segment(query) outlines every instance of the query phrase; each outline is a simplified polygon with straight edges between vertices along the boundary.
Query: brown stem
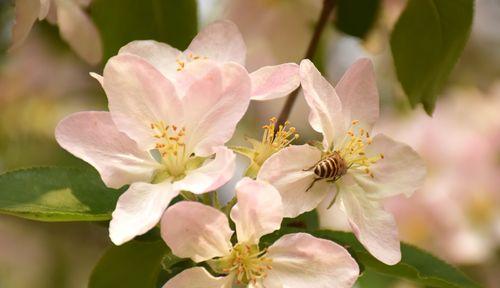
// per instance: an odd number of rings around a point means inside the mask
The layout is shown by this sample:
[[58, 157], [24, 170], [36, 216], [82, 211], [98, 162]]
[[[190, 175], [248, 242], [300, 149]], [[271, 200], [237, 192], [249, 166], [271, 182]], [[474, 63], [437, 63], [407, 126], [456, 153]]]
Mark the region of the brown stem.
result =
[[[318, 23], [316, 25], [313, 36], [310, 42], [306, 53], [304, 59], [312, 59], [314, 56], [318, 47], [320, 41], [321, 35], [328, 21], [329, 17], [335, 6], [336, 2], [335, 0], [324, 0]], [[288, 118], [298, 95], [300, 88], [296, 88], [288, 97], [283, 107], [277, 122], [282, 125]]]

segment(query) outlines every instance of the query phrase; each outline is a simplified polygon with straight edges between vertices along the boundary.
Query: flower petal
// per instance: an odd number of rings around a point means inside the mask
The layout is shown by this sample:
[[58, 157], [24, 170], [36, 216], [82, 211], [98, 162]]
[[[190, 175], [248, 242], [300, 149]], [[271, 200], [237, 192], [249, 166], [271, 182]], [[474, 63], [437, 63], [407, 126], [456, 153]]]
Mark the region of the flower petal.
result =
[[236, 185], [237, 204], [232, 208], [230, 216], [235, 224], [239, 243], [245, 243], [258, 244], [261, 236], [272, 233], [280, 228], [283, 217], [283, 208], [279, 192], [271, 185], [265, 182], [255, 180], [245, 177], [239, 181]]
[[51, 6], [51, 0], [40, 0], [40, 8], [38, 18], [38, 20], [42, 20], [46, 18], [49, 13]]
[[118, 200], [116, 208], [112, 214], [112, 218], [109, 228], [110, 238], [115, 245], [120, 245], [134, 238], [135, 236], [144, 234], [155, 226], [159, 221], [163, 213], [173, 198], [178, 195], [178, 191], [174, 191], [170, 182], [164, 182], [157, 184], [153, 184], [141, 182], [136, 182], [131, 185], [127, 191], [122, 194]]
[[176, 61], [178, 57], [183, 53], [177, 49], [170, 46], [170, 45], [152, 40], [137, 40], [129, 43], [121, 48], [118, 53], [120, 54], [125, 53], [136, 55], [146, 60], [166, 77], [172, 79], [177, 71], [178, 65]]
[[229, 181], [232, 177], [234, 173], [236, 164], [235, 159], [236, 157], [233, 151], [223, 146], [215, 148], [215, 159], [214, 159], [205, 163], [199, 168], [188, 172], [186, 177], [175, 183], [176, 190], [182, 190], [189, 191], [196, 194], [199, 194], [215, 190]]
[[397, 226], [394, 217], [389, 213], [383, 210], [382, 205], [376, 201], [370, 200], [365, 194], [361, 187], [354, 183], [351, 185], [341, 185], [339, 199], [349, 221], [351, 228], [358, 239], [369, 252], [376, 258], [386, 264], [391, 265], [398, 263], [401, 259], [400, 245]]
[[198, 202], [182, 201], [168, 208], [161, 220], [161, 229], [162, 237], [175, 255], [182, 258], [190, 258], [196, 262], [202, 262], [217, 257], [221, 257], [229, 254], [232, 247], [230, 240], [233, 233], [230, 228], [227, 217], [220, 211], [212, 207], [204, 205]]
[[325, 149], [331, 147], [333, 142], [338, 138], [344, 136], [344, 118], [342, 114], [342, 105], [334, 89], [331, 85], [321, 74], [310, 60], [305, 59], [300, 62], [300, 71], [301, 83], [306, 101], [311, 109], [309, 121], [313, 129], [323, 134], [323, 142]]
[[112, 120], [109, 112], [80, 112], [71, 115], [62, 120], [56, 128], [55, 133], [56, 140], [63, 148], [92, 165], [98, 170], [105, 184], [109, 187], [118, 188], [124, 185], [139, 181], [149, 181], [159, 165], [151, 156], [148, 152], [140, 150], [135, 142], [117, 129]]
[[109, 108], [114, 121], [120, 131], [124, 132], [138, 143], [140, 147], [147, 149], [152, 149], [156, 141], [153, 136], [154, 132], [151, 128], [151, 124], [163, 120], [168, 125], [176, 124], [182, 117], [182, 105], [176, 94], [174, 86], [155, 68], [145, 60], [137, 56], [130, 54], [121, 54], [110, 59], [107, 64], [104, 70], [104, 89], [108, 97], [109, 103]]
[[276, 153], [266, 160], [262, 166], [256, 179], [268, 182], [271, 184], [280, 192], [283, 204], [285, 217], [295, 217], [303, 213], [314, 209], [325, 197], [333, 185], [330, 185], [324, 181], [319, 181], [314, 184], [310, 190], [306, 191], [315, 178], [313, 171], [306, 171], [317, 163], [321, 158], [321, 151], [309, 145], [303, 145], [297, 146], [293, 145], [286, 148]]
[[186, 128], [189, 134], [188, 145], [188, 150], [194, 149], [195, 153], [200, 156], [208, 156], [214, 153], [214, 149], [219, 146], [224, 145], [233, 135], [237, 124], [246, 112], [250, 101], [250, 79], [246, 70], [238, 64], [230, 63], [225, 63], [215, 70], [220, 72], [222, 82], [217, 83], [217, 77], [218, 73], [207, 73], [205, 77], [193, 83], [182, 100], [186, 116]]
[[268, 277], [264, 279], [264, 287], [276, 287], [268, 284], [278, 281], [285, 287], [310, 288], [328, 288], [332, 287], [341, 288], [348, 288], [353, 286], [359, 274], [359, 268], [356, 262], [351, 256], [345, 248], [331, 241], [314, 237], [305, 233], [295, 233], [286, 235], [277, 240], [268, 250], [267, 257], [272, 258], [272, 270], [269, 270]]
[[251, 73], [250, 75], [252, 82], [252, 100], [270, 100], [285, 96], [297, 89], [300, 84], [299, 67], [296, 63], [286, 63], [280, 65], [263, 67]]
[[364, 58], [355, 62], [345, 73], [335, 88], [336, 91], [342, 103], [342, 112], [345, 118], [345, 123], [350, 123], [354, 120], [359, 120], [363, 128], [370, 130], [379, 117], [379, 98], [373, 66], [370, 60], [366, 58]]
[[231, 288], [232, 286], [233, 279], [232, 275], [227, 276], [223, 277], [215, 277], [210, 274], [205, 268], [199, 267], [194, 267], [185, 270], [178, 274], [174, 277], [169, 280], [162, 288]]
[[41, 5], [40, 1], [36, 0], [16, 0], [15, 5], [15, 22], [12, 28], [12, 44], [9, 50], [11, 51], [16, 49], [21, 46], [24, 41], [25, 41], [31, 30], [33, 25], [38, 17], [41, 9]]
[[95, 64], [99, 63], [102, 57], [102, 46], [100, 36], [97, 28], [91, 20], [74, 1], [60, 0], [56, 0], [57, 12], [57, 22], [61, 36], [81, 58], [90, 64]]
[[367, 156], [373, 156], [383, 154], [385, 157], [369, 167], [374, 176], [373, 178], [360, 171], [354, 171], [353, 175], [355, 180], [363, 189], [367, 193], [367, 197], [374, 199], [380, 199], [402, 194], [409, 196], [415, 191], [422, 187], [425, 181], [426, 171], [425, 163], [415, 151], [410, 146], [393, 140], [383, 134], [379, 134], [374, 137], [372, 144], [367, 147]]
[[230, 61], [245, 65], [246, 51], [246, 46], [242, 36], [238, 28], [233, 22], [226, 20], [214, 22], [202, 29], [196, 37], [192, 41], [187, 50], [201, 57], [207, 57], [210, 59], [220, 62], [230, 62]]

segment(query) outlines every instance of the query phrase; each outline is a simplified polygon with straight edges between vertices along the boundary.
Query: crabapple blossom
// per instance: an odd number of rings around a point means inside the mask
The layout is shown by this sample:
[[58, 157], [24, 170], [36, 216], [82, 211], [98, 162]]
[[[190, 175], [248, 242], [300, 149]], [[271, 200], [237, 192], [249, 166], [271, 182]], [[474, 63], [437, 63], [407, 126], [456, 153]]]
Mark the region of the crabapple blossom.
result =
[[88, 15], [82, 10], [90, 4], [90, 0], [16, 0], [16, 20], [12, 32], [12, 43], [11, 50], [16, 49], [25, 41], [36, 19], [41, 20], [46, 19], [50, 22], [58, 25], [61, 36], [81, 58], [91, 64], [96, 64], [102, 59], [102, 46], [98, 30]]
[[[311, 109], [309, 121], [313, 129], [323, 134], [323, 142], [316, 145], [289, 146], [270, 157], [262, 166], [256, 179], [268, 182], [275, 186], [281, 195], [286, 217], [294, 217], [304, 212], [312, 210], [323, 202], [329, 207], [335, 204], [344, 212], [355, 235], [371, 254], [384, 263], [394, 264], [400, 261], [401, 255], [396, 223], [392, 215], [383, 210], [381, 199], [400, 194], [410, 195], [422, 185], [426, 171], [423, 163], [417, 154], [409, 146], [392, 140], [381, 134], [372, 137], [369, 133], [379, 114], [379, 101], [372, 66], [369, 60], [363, 59], [357, 61], [346, 73], [334, 89], [309, 60], [303, 60], [300, 65], [301, 82], [306, 100]], [[328, 217], [328, 210], [321, 212], [322, 217]]]
[[283, 287], [352, 287], [358, 276], [359, 270], [357, 263], [343, 247], [331, 241], [317, 238], [305, 233], [290, 234], [283, 236], [265, 250], [259, 244], [260, 237], [279, 229], [283, 218], [283, 209], [279, 192], [270, 184], [244, 177], [236, 186], [236, 191], [238, 202], [232, 209], [230, 215], [236, 227], [237, 243], [233, 245], [231, 239], [233, 233], [225, 214], [214, 208], [197, 202], [183, 201], [168, 208], [161, 221], [162, 237], [177, 257], [190, 258], [197, 263], [206, 262], [218, 276], [211, 275], [205, 268], [197, 267], [185, 270], [168, 281], [163, 288], [222, 287], [233, 287], [233, 284], [272, 288]]
[[[183, 75], [185, 70], [194, 70], [192, 64], [205, 59], [214, 61], [220, 64], [231, 63], [245, 66], [246, 47], [241, 34], [235, 24], [226, 20], [221, 20], [213, 23], [204, 28], [192, 41], [185, 51], [180, 51], [167, 44], [149, 40], [133, 41], [120, 49], [119, 54], [133, 54], [144, 59], [157, 68], [163, 75], [175, 84], [177, 90], [182, 91], [190, 85], [191, 79]], [[253, 100], [268, 100], [284, 96], [297, 88], [300, 84], [298, 65], [294, 63], [287, 63], [279, 65], [262, 67], [250, 74]], [[93, 77], [100, 81], [101, 77], [93, 73]]]
[[156, 225], [172, 199], [182, 191], [188, 191], [197, 194], [215, 190], [231, 178], [235, 167], [233, 152], [222, 145], [231, 138], [238, 122], [249, 106], [251, 81], [246, 71], [241, 65], [231, 62], [219, 64], [211, 60], [202, 60], [192, 63], [177, 80], [183, 82], [188, 77], [190, 85], [179, 91], [174, 85], [158, 68], [139, 56], [127, 53], [121, 53], [109, 60], [105, 67], [101, 82], [108, 98], [110, 112], [95, 111], [75, 113], [62, 120], [56, 128], [56, 139], [62, 147], [95, 167], [108, 187], [117, 188], [129, 184], [129, 188], [118, 200], [109, 228], [111, 240], [118, 245], [146, 232]]

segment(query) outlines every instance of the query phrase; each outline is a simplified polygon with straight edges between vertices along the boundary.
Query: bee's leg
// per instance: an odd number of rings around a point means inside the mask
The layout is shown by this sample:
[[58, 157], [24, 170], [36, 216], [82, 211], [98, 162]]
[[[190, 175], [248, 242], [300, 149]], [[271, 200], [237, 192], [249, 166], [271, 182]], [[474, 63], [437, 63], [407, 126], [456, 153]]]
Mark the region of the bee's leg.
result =
[[315, 178], [308, 187], [305, 191], [306, 192], [308, 192], [313, 186], [316, 182], [322, 179], [323, 178]]

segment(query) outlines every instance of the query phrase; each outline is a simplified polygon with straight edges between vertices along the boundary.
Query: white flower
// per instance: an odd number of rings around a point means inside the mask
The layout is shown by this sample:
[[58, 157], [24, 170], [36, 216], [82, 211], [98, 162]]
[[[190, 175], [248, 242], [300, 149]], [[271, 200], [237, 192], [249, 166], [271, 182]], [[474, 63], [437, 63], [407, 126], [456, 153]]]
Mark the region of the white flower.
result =
[[233, 245], [230, 240], [233, 234], [226, 216], [216, 209], [196, 202], [180, 202], [167, 209], [162, 220], [162, 236], [175, 255], [185, 258], [190, 258], [197, 263], [206, 261], [214, 271], [222, 276], [214, 277], [206, 269], [199, 267], [187, 269], [165, 283], [164, 288], [194, 288], [198, 287], [229, 288], [234, 284], [244, 284], [250, 287], [262, 287], [273, 288], [284, 287], [347, 288], [352, 286], [358, 277], [359, 271], [358, 265], [345, 249], [331, 241], [317, 238], [305, 233], [288, 234], [279, 239], [266, 250], [259, 246], [259, 239], [263, 236], [279, 229], [283, 216], [283, 210], [279, 193], [271, 185], [245, 177], [236, 186], [238, 203], [231, 210], [231, 218], [235, 224], [238, 244]]
[[90, 0], [16, 0], [16, 15], [15, 22], [12, 33], [12, 43], [11, 50], [16, 49], [25, 41], [36, 19], [41, 20], [46, 19], [52, 23], [57, 23], [61, 36], [81, 58], [91, 64], [96, 64], [102, 59], [102, 46], [98, 30], [86, 13], [81, 9], [89, 5]]
[[[351, 228], [356, 236], [369, 252], [381, 261], [388, 264], [396, 264], [401, 258], [397, 228], [393, 216], [385, 211], [380, 203], [382, 199], [399, 194], [410, 195], [423, 184], [426, 169], [420, 158], [409, 146], [396, 142], [381, 134], [371, 137], [371, 129], [378, 117], [379, 109], [379, 102], [372, 65], [367, 59], [358, 61], [347, 71], [335, 89], [327, 82], [309, 60], [303, 60], [300, 66], [301, 81], [306, 100], [311, 109], [309, 121], [313, 129], [323, 134], [323, 144], [318, 147], [307, 145], [288, 147], [270, 157], [263, 165], [258, 175], [257, 179], [269, 182], [277, 188], [283, 199], [286, 217], [294, 217], [304, 212], [315, 209], [322, 201], [324, 206], [335, 204], [346, 214]], [[320, 209], [321, 217], [328, 217], [329, 210]]]
[[110, 112], [82, 112], [74, 114], [61, 121], [56, 129], [56, 139], [61, 146], [76, 156], [96, 167], [107, 187], [118, 188], [127, 184], [132, 184], [119, 199], [110, 224], [110, 236], [113, 242], [118, 245], [146, 232], [157, 224], [172, 199], [182, 191], [189, 191], [196, 194], [212, 191], [224, 184], [233, 176], [235, 154], [223, 146], [232, 136], [237, 123], [245, 113], [250, 101], [250, 79], [245, 69], [234, 63], [218, 64], [210, 60], [200, 60], [190, 66], [176, 81], [191, 83], [181, 91], [154, 66], [143, 58], [127, 53], [122, 53], [110, 59], [105, 67], [101, 81], [108, 98]]
[[[183, 52], [167, 44], [149, 40], [133, 41], [120, 49], [119, 54], [134, 54], [149, 62], [159, 70], [164, 76], [172, 81], [181, 93], [190, 83], [189, 78], [183, 76], [185, 70], [192, 70], [191, 64], [207, 58], [222, 65], [229, 62], [245, 66], [246, 47], [241, 34], [234, 23], [225, 20], [212, 23], [203, 29], [192, 41], [188, 48]], [[284, 96], [296, 89], [300, 84], [298, 64], [293, 63], [287, 63], [279, 65], [262, 67], [250, 74], [252, 90], [251, 94], [253, 100], [268, 100]], [[100, 80], [100, 75], [94, 74], [92, 76]]]

